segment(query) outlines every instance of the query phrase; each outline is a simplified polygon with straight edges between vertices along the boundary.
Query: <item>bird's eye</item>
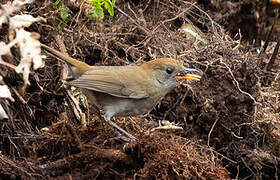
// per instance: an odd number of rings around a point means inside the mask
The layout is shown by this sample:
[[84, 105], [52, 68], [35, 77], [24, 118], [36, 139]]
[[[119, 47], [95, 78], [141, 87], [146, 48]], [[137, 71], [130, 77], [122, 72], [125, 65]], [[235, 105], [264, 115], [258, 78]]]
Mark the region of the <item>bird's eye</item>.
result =
[[166, 70], [167, 73], [170, 74], [173, 72], [173, 69], [169, 67], [167, 67]]

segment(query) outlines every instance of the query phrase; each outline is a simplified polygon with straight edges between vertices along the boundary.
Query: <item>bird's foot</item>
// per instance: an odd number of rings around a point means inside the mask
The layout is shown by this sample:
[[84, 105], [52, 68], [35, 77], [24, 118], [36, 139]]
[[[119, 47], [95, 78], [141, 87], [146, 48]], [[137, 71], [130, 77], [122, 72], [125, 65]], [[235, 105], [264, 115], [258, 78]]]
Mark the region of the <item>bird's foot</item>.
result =
[[175, 122], [171, 122], [164, 120], [160, 121], [159, 122], [159, 126], [155, 128], [152, 128], [151, 131], [152, 132], [156, 130], [183, 130], [183, 128], [179, 126], [177, 126], [173, 123]]
[[[107, 122], [112, 126], [125, 135], [125, 136], [122, 136], [120, 133], [118, 137], [124, 140], [125, 141], [129, 142], [131, 141], [135, 141], [136, 139], [135, 137], [126, 131], [110, 120], [107, 120], [109, 121], [105, 121]], [[125, 137], [126, 135], [128, 137]]]
[[116, 134], [118, 134], [114, 137], [107, 139], [103, 142], [103, 145], [106, 145], [111, 144], [115, 142], [123, 141], [126, 142], [130, 142], [135, 141], [130, 138], [124, 135], [118, 131], [115, 131]]

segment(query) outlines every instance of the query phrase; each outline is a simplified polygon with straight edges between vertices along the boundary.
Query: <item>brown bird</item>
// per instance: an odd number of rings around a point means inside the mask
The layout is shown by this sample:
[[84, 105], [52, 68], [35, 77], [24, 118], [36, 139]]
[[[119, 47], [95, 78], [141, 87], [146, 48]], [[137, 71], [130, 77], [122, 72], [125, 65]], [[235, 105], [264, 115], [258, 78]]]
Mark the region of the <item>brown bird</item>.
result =
[[104, 119], [110, 124], [125, 134], [131, 139], [135, 139], [136, 138], [118, 126], [109, 119], [114, 116], [131, 116], [143, 114], [150, 112], [162, 98], [176, 86], [177, 79], [182, 79], [199, 80], [201, 76], [189, 73], [198, 72], [196, 69], [186, 68], [178, 61], [173, 59], [167, 58], [156, 59], [142, 64], [138, 66], [134, 65], [124, 66], [91, 66], [85, 63], [65, 55], [54, 49], [42, 44], [42, 47], [52, 54], [66, 62], [71, 64], [75, 80], [70, 81], [69, 84], [82, 89], [83, 93], [87, 96], [90, 101], [100, 109], [103, 109], [105, 114]]

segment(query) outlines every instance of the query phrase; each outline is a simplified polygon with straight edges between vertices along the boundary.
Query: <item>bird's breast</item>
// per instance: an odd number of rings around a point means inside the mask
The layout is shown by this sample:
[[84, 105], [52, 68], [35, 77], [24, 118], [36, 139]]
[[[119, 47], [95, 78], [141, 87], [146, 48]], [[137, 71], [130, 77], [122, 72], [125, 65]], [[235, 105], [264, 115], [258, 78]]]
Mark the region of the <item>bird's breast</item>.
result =
[[153, 95], [153, 96], [141, 99], [125, 98], [113, 96], [105, 93], [102, 93], [94, 91], [86, 90], [86, 92], [85, 93], [91, 102], [104, 110], [106, 116], [112, 117], [113, 116], [131, 116], [143, 114], [150, 112], [163, 97], [162, 95]]

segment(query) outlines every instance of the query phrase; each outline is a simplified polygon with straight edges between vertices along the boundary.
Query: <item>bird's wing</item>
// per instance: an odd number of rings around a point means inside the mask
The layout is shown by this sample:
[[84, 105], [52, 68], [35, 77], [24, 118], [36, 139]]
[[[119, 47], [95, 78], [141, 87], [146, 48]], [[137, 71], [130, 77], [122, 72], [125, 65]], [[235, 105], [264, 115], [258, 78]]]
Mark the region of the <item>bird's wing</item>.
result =
[[115, 67], [99, 67], [93, 68], [85, 73], [77, 79], [70, 82], [70, 84], [75, 86], [81, 88], [87, 89], [100, 92], [107, 93], [114, 96], [127, 98], [140, 99], [150, 97], [147, 89], [151, 87], [147, 84], [149, 81], [148, 77], [145, 72], [139, 71], [137, 66], [129, 66], [123, 67], [117, 66]]

